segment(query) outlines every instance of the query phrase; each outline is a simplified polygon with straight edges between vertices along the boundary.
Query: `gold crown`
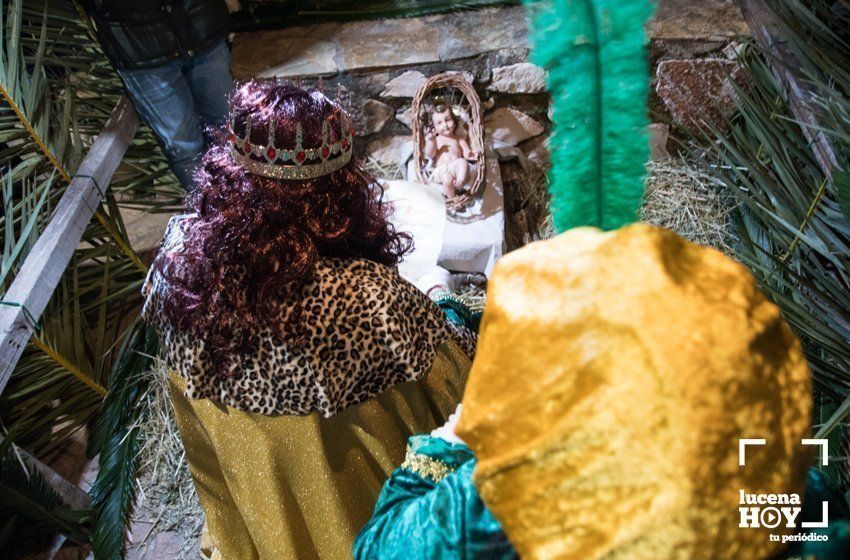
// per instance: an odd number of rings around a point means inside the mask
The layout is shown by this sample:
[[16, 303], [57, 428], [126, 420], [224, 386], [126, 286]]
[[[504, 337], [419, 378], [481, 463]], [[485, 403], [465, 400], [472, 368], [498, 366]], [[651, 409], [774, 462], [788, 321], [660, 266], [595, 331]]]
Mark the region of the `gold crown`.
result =
[[320, 146], [304, 148], [303, 142], [302, 124], [296, 123], [295, 146], [292, 150], [275, 146], [275, 120], [270, 120], [268, 130], [268, 143], [264, 145], [251, 143], [252, 119], [248, 114], [244, 136], [240, 137], [235, 134], [235, 120], [231, 120], [229, 131], [229, 138], [232, 156], [236, 162], [245, 167], [250, 173], [267, 177], [288, 180], [301, 180], [314, 178], [333, 173], [348, 163], [352, 155], [354, 131], [347, 119], [340, 119], [340, 139], [333, 143], [329, 142], [332, 115], [324, 119], [322, 126], [322, 142]]

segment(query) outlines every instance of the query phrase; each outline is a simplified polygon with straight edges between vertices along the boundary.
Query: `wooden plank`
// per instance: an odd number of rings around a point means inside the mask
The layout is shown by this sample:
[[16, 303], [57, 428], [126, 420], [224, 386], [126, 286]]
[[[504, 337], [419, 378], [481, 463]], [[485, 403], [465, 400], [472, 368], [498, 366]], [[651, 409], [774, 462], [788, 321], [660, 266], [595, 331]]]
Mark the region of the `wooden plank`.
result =
[[[50, 467], [40, 461], [28, 452], [12, 444], [15, 450], [27, 468], [39, 471], [52, 488], [61, 496], [65, 504], [72, 509], [77, 510], [85, 510], [91, 508], [92, 500], [90, 495], [84, 490], [75, 484], [67, 480]], [[4, 439], [0, 436], [0, 443]], [[97, 461], [96, 458], [89, 461]]]
[[[5, 302], [14, 302], [24, 307], [0, 306], [0, 394], [5, 387], [33, 331], [32, 319], [38, 321], [55, 289], [99, 203], [101, 194], [98, 188], [107, 188], [138, 128], [138, 118], [129, 100], [123, 96], [116, 106], [104, 128], [98, 136], [58, 204], [47, 226], [38, 239], [3, 298]], [[33, 316], [28, 316], [25, 309]]]
[[72, 509], [77, 510], [83, 510], [90, 509], [92, 501], [91, 496], [85, 491], [73, 483], [67, 480], [50, 467], [46, 465], [24, 450], [18, 448], [18, 450], [27, 466], [40, 472], [40, 473], [50, 485], [62, 498], [65, 504]]
[[[92, 509], [92, 498], [85, 490], [67, 480], [50, 467], [41, 462], [29, 453], [15, 446], [16, 451], [25, 465], [30, 470], [36, 470], [43, 476], [48, 484], [58, 493], [65, 505], [74, 510], [80, 511]], [[52, 540], [47, 550], [36, 557], [48, 560], [60, 557], [60, 552], [67, 539], [64, 535], [58, 534]], [[90, 462], [96, 462], [97, 458], [90, 460]]]
[[800, 67], [797, 57], [787, 43], [779, 34], [780, 23], [776, 14], [763, 0], [735, 0], [754, 36], [775, 58], [769, 61], [772, 71], [782, 85], [790, 109], [796, 119], [804, 125], [802, 129], [825, 176], [831, 181], [833, 171], [838, 165], [834, 150], [826, 134], [817, 128], [817, 119], [810, 103], [815, 93], [811, 85], [794, 71]]

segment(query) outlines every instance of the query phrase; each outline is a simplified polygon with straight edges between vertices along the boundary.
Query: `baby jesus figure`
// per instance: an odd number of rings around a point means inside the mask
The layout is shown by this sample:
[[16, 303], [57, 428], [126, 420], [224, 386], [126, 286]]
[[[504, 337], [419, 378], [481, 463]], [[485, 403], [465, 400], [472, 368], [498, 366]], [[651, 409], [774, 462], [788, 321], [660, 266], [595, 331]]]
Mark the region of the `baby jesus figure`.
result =
[[452, 199], [466, 186], [470, 173], [470, 163], [478, 160], [480, 154], [472, 150], [465, 138], [459, 138], [455, 135], [456, 123], [451, 107], [443, 104], [435, 105], [431, 115], [432, 126], [425, 131], [425, 143], [423, 149], [423, 156], [434, 161], [434, 169], [430, 180], [442, 186], [443, 194], [447, 199]]

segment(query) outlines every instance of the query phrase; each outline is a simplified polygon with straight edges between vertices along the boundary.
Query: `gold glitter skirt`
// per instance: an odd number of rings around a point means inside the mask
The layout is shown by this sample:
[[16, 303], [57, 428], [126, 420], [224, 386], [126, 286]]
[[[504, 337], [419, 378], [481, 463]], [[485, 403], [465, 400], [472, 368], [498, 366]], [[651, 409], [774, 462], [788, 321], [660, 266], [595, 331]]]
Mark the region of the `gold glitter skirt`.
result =
[[418, 381], [404, 383], [327, 419], [315, 413], [304, 416], [267, 416], [244, 412], [206, 399], [190, 400], [183, 396], [185, 382], [174, 373], [169, 377], [176, 417], [199, 499], [206, 515], [209, 534], [218, 556], [224, 560], [350, 559], [352, 541], [369, 519], [384, 480], [404, 461], [407, 437], [427, 432], [442, 424], [461, 399], [470, 362], [453, 342], [443, 343], [429, 373]]

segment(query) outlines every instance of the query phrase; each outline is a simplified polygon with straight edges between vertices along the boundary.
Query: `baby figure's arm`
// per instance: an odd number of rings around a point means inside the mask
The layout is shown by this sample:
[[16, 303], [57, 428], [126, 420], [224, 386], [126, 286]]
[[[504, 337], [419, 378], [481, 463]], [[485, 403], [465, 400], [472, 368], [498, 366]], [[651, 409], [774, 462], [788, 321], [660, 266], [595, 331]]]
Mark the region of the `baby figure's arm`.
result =
[[465, 138], [461, 138], [459, 142], [462, 150], [463, 156], [466, 160], [474, 161], [478, 159], [478, 153], [472, 150], [469, 145]]
[[429, 128], [424, 132], [425, 141], [422, 154], [425, 158], [429, 159], [433, 159], [436, 155], [437, 149], [436, 136], [433, 130]]

